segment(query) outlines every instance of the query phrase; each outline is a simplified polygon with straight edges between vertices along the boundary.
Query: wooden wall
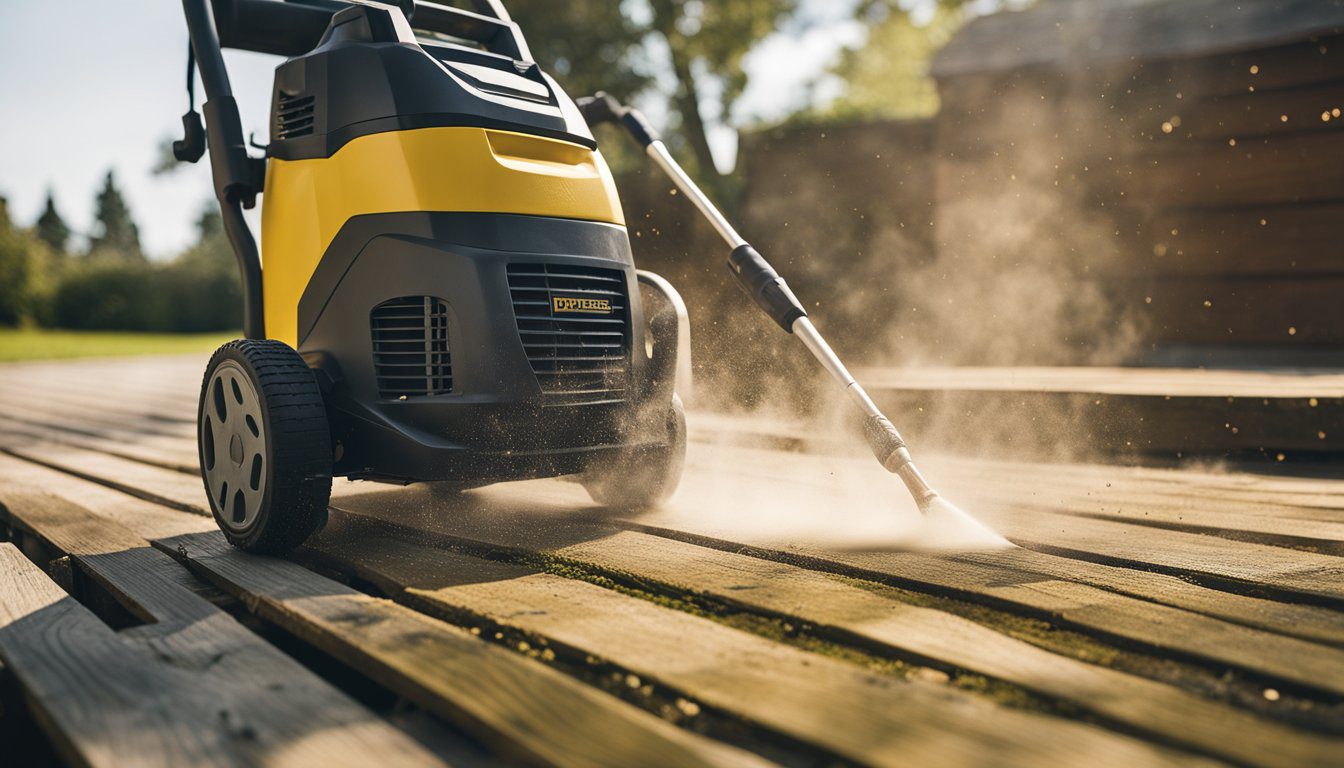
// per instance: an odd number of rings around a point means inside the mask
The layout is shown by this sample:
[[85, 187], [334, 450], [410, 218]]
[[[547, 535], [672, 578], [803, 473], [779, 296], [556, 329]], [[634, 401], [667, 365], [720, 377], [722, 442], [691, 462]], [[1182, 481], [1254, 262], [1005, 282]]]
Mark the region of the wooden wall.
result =
[[[939, 79], [942, 110], [937, 119], [937, 230], [939, 258], [977, 272], [984, 281], [1017, 265], [1046, 265], [1068, 278], [1081, 304], [1103, 307], [1101, 323], [1082, 307], [1080, 361], [1109, 348], [1111, 356], [1182, 361], [1344, 362], [1344, 118], [1344, 36], [1332, 35], [1250, 50], [1146, 61], [1040, 63], [988, 72], [958, 71]], [[1080, 310], [1064, 300], [1037, 319], [1054, 334], [1064, 330], [1060, 319]]]

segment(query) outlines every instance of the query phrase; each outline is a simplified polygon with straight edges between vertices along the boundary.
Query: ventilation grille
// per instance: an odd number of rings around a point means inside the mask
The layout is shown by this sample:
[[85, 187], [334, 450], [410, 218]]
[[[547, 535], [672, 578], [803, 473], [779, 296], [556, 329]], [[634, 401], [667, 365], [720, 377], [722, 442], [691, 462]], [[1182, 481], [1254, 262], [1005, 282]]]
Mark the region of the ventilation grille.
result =
[[[619, 270], [555, 264], [509, 264], [507, 272], [518, 329], [529, 360], [547, 400], [555, 404], [576, 404], [620, 401], [624, 400], [630, 377], [630, 339], [625, 274]], [[593, 300], [607, 303], [607, 311], [556, 311], [556, 297], [563, 299]]]
[[377, 306], [371, 312], [371, 329], [374, 367], [380, 396], [385, 399], [440, 395], [452, 392], [452, 374], [448, 335], [448, 319], [447, 306], [443, 300], [426, 296], [411, 296], [392, 299]]
[[313, 134], [314, 120], [314, 96], [290, 95], [280, 92], [278, 98], [275, 137], [281, 140]]

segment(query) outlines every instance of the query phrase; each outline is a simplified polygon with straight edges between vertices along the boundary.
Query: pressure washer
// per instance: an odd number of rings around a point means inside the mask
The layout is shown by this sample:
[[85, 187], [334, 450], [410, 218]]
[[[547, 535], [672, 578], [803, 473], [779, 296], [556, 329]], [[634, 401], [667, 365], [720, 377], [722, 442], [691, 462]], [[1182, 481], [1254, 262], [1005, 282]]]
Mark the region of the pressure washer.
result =
[[[739, 234], [685, 173], [643, 114], [604, 93], [574, 101], [533, 61], [524, 37], [499, 0], [473, 0], [468, 9], [420, 0], [182, 0], [190, 37], [187, 78], [190, 106], [174, 154], [194, 163], [208, 151], [224, 225], [243, 277], [244, 338], [219, 347], [206, 367], [198, 409], [198, 442], [202, 479], [215, 519], [231, 544], [251, 551], [281, 552], [298, 545], [325, 522], [333, 476], [401, 483], [433, 481], [460, 488], [538, 477], [575, 476], [599, 504], [629, 508], [656, 506], [677, 488], [687, 447], [682, 396], [690, 385], [685, 304], [667, 279], [636, 269], [617, 192], [589, 125], [620, 124], [710, 222], [730, 247], [729, 267], [745, 291], [782, 329], [798, 337], [863, 412], [869, 443], [881, 464], [902, 479], [923, 511], [939, 511], [939, 498], [915, 468], [902, 437], [840, 362], [782, 278]], [[268, 141], [259, 157], [249, 151], [222, 52], [226, 48], [285, 56], [275, 73]], [[262, 195], [260, 253], [243, 214]], [[195, 72], [205, 87], [204, 122], [195, 108]]]

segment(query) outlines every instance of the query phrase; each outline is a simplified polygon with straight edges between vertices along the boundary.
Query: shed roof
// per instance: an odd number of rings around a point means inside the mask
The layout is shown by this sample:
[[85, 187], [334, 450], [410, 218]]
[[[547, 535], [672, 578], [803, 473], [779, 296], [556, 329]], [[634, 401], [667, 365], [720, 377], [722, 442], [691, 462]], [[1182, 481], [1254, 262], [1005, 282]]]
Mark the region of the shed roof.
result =
[[936, 77], [1015, 69], [1033, 65], [1069, 65], [1076, 62], [1141, 61], [1190, 57], [1268, 47], [1320, 35], [1344, 33], [1344, 0], [1045, 0], [1031, 9], [993, 14], [972, 21], [933, 58], [932, 73]]

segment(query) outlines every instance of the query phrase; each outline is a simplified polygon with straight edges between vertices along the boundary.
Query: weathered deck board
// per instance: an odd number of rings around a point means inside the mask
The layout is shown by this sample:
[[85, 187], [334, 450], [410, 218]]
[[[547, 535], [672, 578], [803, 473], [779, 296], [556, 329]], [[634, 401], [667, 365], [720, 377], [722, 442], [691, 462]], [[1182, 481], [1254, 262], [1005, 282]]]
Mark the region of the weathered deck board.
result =
[[[681, 695], [703, 706], [709, 734], [757, 749], [798, 747], [798, 760], [836, 754], [860, 762], [1105, 762], [1187, 762], [1205, 757], [1250, 765], [1343, 764], [1339, 733], [1328, 722], [1344, 697], [1344, 483], [1334, 480], [931, 456], [920, 463], [939, 487], [1030, 549], [946, 554], [846, 548], [769, 524], [765, 509], [787, 518], [809, 505], [833, 528], [848, 528], [855, 513], [889, 495], [899, 516], [903, 492], [832, 431], [801, 435], [792, 427], [720, 417], [693, 425], [692, 456], [682, 493], [661, 513], [634, 516], [596, 508], [578, 486], [545, 480], [447, 496], [436, 490], [338, 483], [336, 523], [294, 562], [250, 558], [226, 547], [208, 517], [194, 464], [193, 420], [201, 360], [167, 358], [148, 362], [97, 361], [0, 367], [0, 457], [0, 492], [35, 483], [88, 510], [82, 524], [33, 518], [52, 533], [48, 550], [89, 546], [70, 561], [143, 618], [159, 618], [173, 603], [144, 593], [139, 604], [105, 577], [155, 579], [188, 593], [197, 576], [236, 597], [259, 618], [465, 730], [499, 756], [543, 762], [627, 763], [635, 748], [600, 753], [572, 731], [588, 732], [599, 749], [632, 718], [644, 736], [692, 762], [750, 762], [755, 756], [687, 733], [580, 681], [441, 622], [496, 625], [548, 643], [575, 672], [588, 654], [667, 695]], [[550, 753], [535, 753], [537, 710], [497, 692], [493, 713], [518, 712], [524, 723], [482, 722], [465, 702], [467, 681], [490, 686], [491, 674], [443, 633], [555, 677], [550, 698], [589, 713]], [[1051, 716], [991, 705], [983, 695], [877, 672], [824, 655], [820, 645], [793, 647], [754, 622], [751, 634], [693, 614], [692, 605], [717, 605], [742, 621], [796, 623], [815, 642], [991, 678], [1040, 696]], [[1012, 616], [1026, 616], [1089, 636], [1079, 650], [1012, 629]], [[347, 575], [396, 601], [363, 594], [304, 569]], [[1289, 693], [1282, 703], [1247, 703], [1257, 683]], [[748, 443], [838, 453], [826, 457], [751, 449]], [[123, 632], [123, 642], [152, 643], [153, 625]], [[754, 725], [756, 737], [717, 730], [736, 718]], [[120, 561], [132, 568], [150, 554], [145, 573], [98, 572]], [[650, 600], [629, 595], [581, 573], [609, 576]], [[1125, 664], [1105, 666], [1107, 644], [1123, 649]], [[1317, 378], [1283, 395], [1292, 401], [1328, 380]], [[1168, 657], [1197, 665], [1125, 666]], [[1091, 725], [1059, 716], [1071, 706], [1096, 722]], [[1246, 384], [1203, 377], [1215, 389]], [[1214, 678], [1234, 670], [1225, 691]]]
[[134, 433], [124, 433], [113, 430], [98, 432], [84, 428], [79, 430], [65, 423], [44, 419], [19, 418], [0, 409], [0, 428], [12, 435], [27, 435], [53, 442], [72, 445], [188, 474], [197, 474], [199, 464], [195, 457], [194, 445], [190, 453], [184, 451], [180, 445], [161, 445], [147, 444], [133, 438]]
[[[852, 576], [942, 594], [1034, 616], [1078, 631], [1207, 664], [1230, 666], [1282, 684], [1331, 696], [1344, 695], [1344, 657], [1338, 650], [1111, 593], [1064, 578], [1052, 578], [1030, 570], [1015, 569], [999, 556], [936, 557], [925, 555], [903, 555], [898, 559], [882, 554], [852, 552], [804, 553], [775, 549], [767, 545], [756, 549], [761, 556]], [[717, 538], [710, 533], [687, 533], [683, 524], [672, 527], [635, 523], [637, 530], [732, 551], [747, 549], [741, 541]]]
[[182, 425], [166, 425], [161, 421], [143, 416], [135, 416], [124, 414], [106, 414], [92, 404], [75, 405], [46, 403], [35, 404], [32, 397], [0, 394], [0, 406], [27, 414], [30, 421], [44, 421], [77, 413], [84, 429], [103, 429], [132, 430], [139, 434], [158, 437], [194, 440], [194, 430], [189, 430]]
[[970, 765], [1039, 765], [1041, 761], [1066, 763], [1151, 764], [1183, 759], [1080, 724], [995, 707], [942, 687], [876, 675], [844, 663], [794, 649], [723, 625], [590, 584], [517, 566], [379, 536], [362, 529], [344, 537], [339, 530], [321, 536], [314, 548], [392, 593], [403, 591], [407, 602], [427, 612], [456, 617], [466, 614], [546, 638], [550, 645], [596, 655], [638, 675], [641, 680], [672, 687], [704, 705], [735, 714], [848, 759], [876, 765], [905, 765], [944, 761]]
[[[1300, 551], [1176, 531], [1158, 530], [1124, 521], [1049, 514], [998, 503], [990, 503], [976, 508], [976, 513], [1010, 539], [1065, 552], [1075, 557], [1168, 571], [1180, 575], [1201, 575], [1259, 588], [1277, 598], [1339, 607], [1344, 605], [1344, 559]], [[814, 499], [820, 491], [843, 491], [835, 482], [816, 472], [816, 459], [802, 454], [777, 454], [756, 462], [759, 468], [750, 469], [754, 452], [720, 447], [711, 455], [692, 455], [687, 461], [708, 473], [714, 472], [713, 461], [749, 466], [745, 471], [770, 478], [778, 487], [769, 494], [786, 509], [791, 495]], [[855, 476], [862, 476], [869, 461], [832, 458], [826, 468], [845, 469]], [[899, 506], [901, 489], [892, 482], [893, 507]], [[964, 477], [949, 484], [952, 488], [973, 485]], [[978, 495], [992, 502], [992, 484]], [[930, 470], [929, 474], [937, 485], [941, 473]]]
[[[1117, 580], [1113, 569], [1093, 569], [1103, 577], [1090, 579], [1093, 583], [1150, 599], [1155, 598], [1200, 610], [1212, 610], [1213, 615], [1218, 615], [1255, 626], [1269, 626], [1298, 636], [1338, 643], [1344, 635], [1344, 627], [1332, 616], [1323, 617], [1318, 613], [1302, 610], [1277, 609], [1273, 612], [1285, 614], [1279, 622], [1270, 622], [1262, 602], [1233, 599], [1196, 600], [1187, 602], [1187, 597], [1208, 598], [1202, 590], [1193, 589], [1181, 582], [1168, 581], [1169, 589], [1154, 589], [1163, 582], [1140, 573], [1122, 573]], [[198, 503], [190, 483], [183, 484], [179, 481], [176, 485], [185, 489], [185, 498]], [[1085, 467], [1071, 472], [1061, 470], [1061, 475], [1096, 473], [1097, 467]], [[983, 493], [989, 495], [1001, 487], [997, 482], [988, 484]], [[1156, 473], [1150, 470], [1129, 470], [1165, 478], [1172, 473]], [[977, 472], [986, 465], [983, 461], [974, 465]], [[1061, 575], [1077, 579], [1079, 574], [1074, 572]], [[806, 458], [799, 457], [798, 461], [802, 470]], [[779, 457], [773, 457], [771, 461], [780, 462]], [[1172, 599], [1169, 595], [1174, 594], [1181, 599]], [[1060, 576], [1056, 567], [1052, 572]], [[1015, 465], [1011, 468], [1015, 471], [1020, 467]], [[1252, 610], [1237, 610], [1245, 607]], [[1050, 563], [1048, 558], [1042, 562]]]
[[[646, 761], [694, 765], [749, 765], [762, 763], [752, 755], [696, 737], [599, 691], [584, 686], [533, 661], [384, 600], [368, 596], [286, 561], [248, 556], [227, 546], [209, 519], [168, 509], [129, 495], [112, 503], [120, 523], [243, 602], [250, 611], [462, 728], [500, 754], [524, 763], [626, 766]], [[0, 457], [0, 479], [8, 485], [17, 476], [36, 474], [49, 481], [56, 470], [24, 468], [16, 458]], [[64, 497], [71, 485], [80, 493], [106, 498], [109, 491], [80, 480], [71, 480], [55, 490]]]
[[[1077, 629], [1210, 663], [1227, 665], [1280, 681], [1285, 685], [1344, 696], [1344, 650], [1325, 647], [1097, 588], [1068, 578], [1067, 573], [1104, 567], [1053, 557], [1058, 569], [1070, 564], [1065, 576], [1056, 577], [1039, 574], [1031, 563], [1047, 554], [1013, 552], [954, 556], [833, 551], [815, 550], [775, 552], [775, 557], [845, 570], [861, 577], [896, 581], [905, 585], [1032, 612]], [[9, 450], [15, 455], [43, 462], [157, 502], [205, 516], [201, 490], [190, 476], [72, 447], [35, 444]], [[755, 544], [771, 550], [771, 542], [750, 539], [739, 527], [730, 529], [731, 539], [708, 522], [700, 508], [687, 517], [676, 504], [661, 512], [632, 522], [657, 534], [678, 538], [716, 537], [721, 548]], [[573, 490], [552, 482], [554, 496], [584, 505]], [[772, 491], [788, 494], [788, 478], [778, 477]], [[1134, 527], [1160, 537], [1169, 532]]]
[[62, 758], [72, 763], [97, 766], [136, 765], [228, 765], [228, 737], [202, 728], [191, 710], [201, 711], [201, 692], [188, 680], [154, 663], [149, 653], [122, 642], [111, 629], [57, 586], [11, 544], [0, 544], [0, 658], [32, 702], [33, 711]]
[[[737, 554], [722, 552], [597, 523], [574, 522], [561, 526], [545, 525], [525, 514], [505, 518], [482, 510], [457, 509], [453, 515], [417, 515], [424, 498], [400, 497], [403, 508], [380, 505], [375, 518], [390, 535], [424, 544], [460, 544], [541, 554], [624, 576], [639, 585], [658, 585], [671, 594], [705, 595], [726, 604], [819, 627], [822, 632], [859, 647], [876, 648], [900, 657], [990, 676], [1073, 705], [1137, 733], [1234, 762], [1290, 766], [1321, 762], [1344, 750], [1344, 739], [1312, 736], [1172, 687], [1052, 653], [953, 614], [892, 600], [826, 574]], [[378, 526], [355, 522], [356, 530], [379, 531]], [[415, 519], [411, 527], [392, 521]]]
[[1143, 526], [1068, 515], [1049, 516], [1003, 507], [984, 513], [983, 518], [1003, 531], [1009, 538], [1039, 551], [1054, 552], [1099, 562], [1153, 570], [1219, 582], [1276, 599], [1344, 608], [1344, 559], [1244, 542], [1223, 540], [1206, 535], [1165, 530], [1161, 534], [1165, 547], [1154, 548], [1152, 535], [1139, 532]]
[[[218, 763], [365, 765], [387, 759], [413, 766], [443, 764], [407, 737], [238, 623], [206, 600], [182, 586], [170, 571], [186, 575], [178, 564], [137, 536], [58, 497], [20, 490], [8, 485], [0, 493], [0, 512], [8, 524], [27, 530], [60, 554], [71, 556], [82, 569], [116, 595], [125, 608], [149, 622], [108, 641], [108, 653], [119, 647], [131, 658], [140, 658], [145, 685], [164, 685], [157, 704], [165, 708], [165, 734], [180, 729], [193, 731], [192, 746], [177, 745], [159, 754], [152, 747], [139, 753], [117, 747], [110, 763], [89, 748], [79, 749], [80, 733], [69, 745], [91, 764], [181, 764], [203, 761]], [[113, 713], [99, 712], [101, 678], [83, 682], [53, 699], [47, 670], [35, 670], [21, 658], [10, 661], [19, 677], [32, 685], [32, 694], [40, 707], [69, 708], [71, 698], [87, 698], [85, 716], [111, 718]], [[48, 731], [56, 742], [69, 737], [70, 725]], [[208, 757], [193, 754], [193, 747], [219, 751]], [[87, 727], [88, 734], [96, 740], [105, 728]], [[57, 663], [69, 663], [66, 652], [58, 652]], [[291, 717], [296, 710], [306, 713], [304, 718]], [[103, 635], [90, 627], [90, 635]]]

